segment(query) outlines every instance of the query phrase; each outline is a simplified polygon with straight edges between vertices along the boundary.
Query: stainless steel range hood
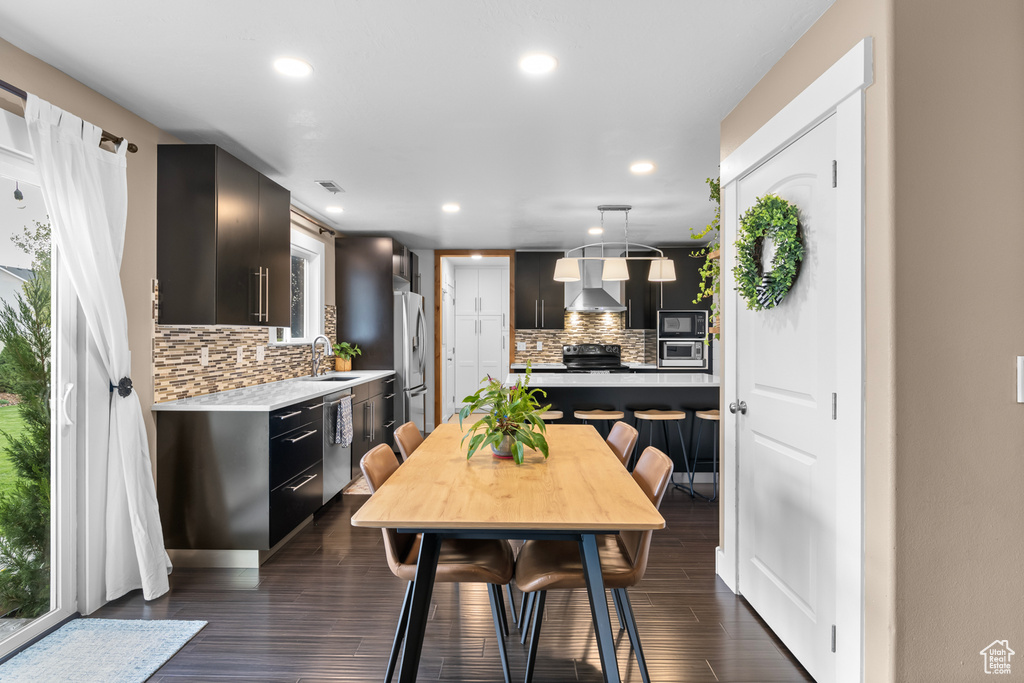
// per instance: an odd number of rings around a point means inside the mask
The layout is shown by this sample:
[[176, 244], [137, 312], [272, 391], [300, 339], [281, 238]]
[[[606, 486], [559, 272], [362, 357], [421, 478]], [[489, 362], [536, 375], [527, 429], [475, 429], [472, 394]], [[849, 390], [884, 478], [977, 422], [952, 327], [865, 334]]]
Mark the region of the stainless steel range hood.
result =
[[582, 290], [565, 309], [569, 312], [601, 313], [606, 312], [626, 312], [626, 306], [618, 302], [613, 295], [604, 289], [601, 278], [603, 267], [603, 262], [598, 260], [581, 260], [581, 274]]

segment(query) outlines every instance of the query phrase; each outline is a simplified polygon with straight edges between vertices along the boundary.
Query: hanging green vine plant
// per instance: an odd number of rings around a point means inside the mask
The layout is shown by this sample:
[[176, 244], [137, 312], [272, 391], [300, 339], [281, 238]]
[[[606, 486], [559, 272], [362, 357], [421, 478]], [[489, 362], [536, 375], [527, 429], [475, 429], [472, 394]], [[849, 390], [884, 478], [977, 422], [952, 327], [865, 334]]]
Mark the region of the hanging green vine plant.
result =
[[[709, 307], [711, 318], [717, 322], [719, 314], [719, 305], [717, 296], [720, 290], [720, 283], [719, 234], [721, 209], [720, 200], [720, 182], [718, 178], [714, 179], [707, 178], [706, 182], [710, 188], [709, 200], [715, 202], [716, 206], [714, 218], [702, 229], [690, 229], [691, 239], [700, 240], [708, 239], [708, 243], [690, 255], [695, 258], [703, 258], [704, 262], [699, 269], [700, 281], [697, 295], [692, 303], [697, 304], [705, 301]], [[715, 338], [719, 339], [719, 333], [714, 333]]]
[[[805, 252], [800, 233], [797, 207], [776, 195], [769, 194], [760, 198], [740, 219], [739, 236], [736, 243], [737, 263], [733, 270], [739, 294], [746, 301], [748, 310], [759, 310], [770, 309], [780, 304], [791, 288], [796, 278]], [[765, 273], [761, 264], [765, 238], [775, 242], [776, 250], [771, 262], [771, 270]]]

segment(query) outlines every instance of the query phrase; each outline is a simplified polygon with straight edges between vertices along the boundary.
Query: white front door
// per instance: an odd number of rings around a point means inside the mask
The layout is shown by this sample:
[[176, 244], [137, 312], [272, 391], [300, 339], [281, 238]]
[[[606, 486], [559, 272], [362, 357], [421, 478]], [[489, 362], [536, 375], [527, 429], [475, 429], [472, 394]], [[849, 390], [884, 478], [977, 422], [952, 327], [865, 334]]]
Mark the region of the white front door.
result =
[[836, 430], [832, 412], [838, 365], [843, 360], [837, 357], [836, 216], [832, 171], [836, 147], [836, 123], [833, 115], [737, 182], [736, 203], [739, 217], [763, 195], [773, 192], [797, 206], [806, 253], [793, 288], [783, 302], [771, 310], [749, 311], [737, 294], [730, 309], [735, 312], [737, 369], [735, 379], [737, 400], [746, 401], [746, 413], [737, 415], [739, 535], [738, 552], [738, 590], [819, 683], [829, 683], [837, 678], [831, 636], [836, 613]]

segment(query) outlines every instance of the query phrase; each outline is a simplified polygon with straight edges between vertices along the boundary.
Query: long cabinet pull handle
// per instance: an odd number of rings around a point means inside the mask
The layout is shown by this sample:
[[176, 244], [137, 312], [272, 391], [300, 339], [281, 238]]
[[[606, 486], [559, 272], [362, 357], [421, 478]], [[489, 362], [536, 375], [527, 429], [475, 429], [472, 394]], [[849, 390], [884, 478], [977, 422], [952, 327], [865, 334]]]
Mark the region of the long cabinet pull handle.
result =
[[286, 414], [273, 416], [277, 419], [283, 420], [301, 414], [301, 411], [294, 411]]
[[383, 381], [384, 384], [389, 384], [394, 383], [395, 379], [395, 378], [393, 375], [392, 377]]
[[291, 439], [286, 439], [283, 441], [294, 444], [308, 437], [317, 433], [316, 430], [311, 430], [299, 436], [295, 437]]
[[263, 267], [259, 267], [256, 275], [257, 279], [258, 307], [257, 305], [256, 320], [258, 322], [262, 322], [263, 302]]
[[393, 420], [384, 425], [384, 428], [388, 428], [392, 427], [395, 423], [395, 421]]
[[307, 476], [303, 482], [297, 485], [289, 487], [285, 487], [292, 492], [296, 491], [312, 481], [318, 476], [317, 474], [307, 475]]
[[269, 323], [269, 305], [270, 301], [269, 282], [269, 267], [265, 267], [265, 282], [266, 292], [264, 302], [265, 300], [265, 310], [264, 321]]
[[368, 442], [372, 439], [370, 431], [371, 427], [371, 420], [367, 416], [368, 412], [371, 407], [371, 403], [367, 402], [364, 405], [363, 413], [364, 411], [364, 437]]
[[541, 328], [544, 328], [545, 322], [545, 317], [544, 313], [545, 311], [544, 304], [544, 300], [541, 300]]
[[631, 327], [631, 299], [627, 299], [627, 326]]
[[306, 407], [303, 409], [308, 410], [315, 410], [323, 407], [325, 403], [321, 403], [311, 406]]
[[395, 394], [393, 393], [392, 393], [385, 396], [384, 397], [385, 401], [386, 400], [393, 398]]
[[539, 317], [538, 313], [539, 305], [539, 300], [535, 300], [535, 328], [539, 328]]

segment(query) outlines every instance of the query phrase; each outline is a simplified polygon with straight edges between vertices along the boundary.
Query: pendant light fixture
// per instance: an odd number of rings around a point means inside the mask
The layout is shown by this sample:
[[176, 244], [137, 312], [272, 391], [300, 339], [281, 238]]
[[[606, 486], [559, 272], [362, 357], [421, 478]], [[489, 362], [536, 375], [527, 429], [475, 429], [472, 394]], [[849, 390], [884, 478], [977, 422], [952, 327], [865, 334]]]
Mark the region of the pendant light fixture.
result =
[[[601, 205], [597, 207], [601, 216], [601, 234], [604, 229], [604, 215], [606, 211], [625, 212], [624, 240], [620, 242], [602, 242], [587, 244], [568, 250], [565, 257], [557, 259], [555, 266], [554, 280], [560, 282], [576, 282], [581, 280], [580, 261], [591, 261], [596, 260], [602, 262], [602, 281], [629, 281], [628, 261], [642, 260], [651, 262], [648, 280], [652, 282], [670, 282], [676, 279], [674, 262], [665, 256], [661, 249], [638, 243], [629, 243], [628, 238], [628, 218], [632, 205]], [[622, 256], [605, 256], [605, 246], [620, 245], [625, 248]], [[630, 249], [655, 252], [655, 256], [634, 256], [630, 254]], [[585, 256], [588, 247], [601, 247], [601, 256]], [[581, 256], [571, 256], [575, 251], [581, 251]]]
[[16, 180], [16, 188], [14, 192], [14, 196], [15, 200], [20, 201], [24, 201], [24, 195], [20, 189], [19, 184]]

